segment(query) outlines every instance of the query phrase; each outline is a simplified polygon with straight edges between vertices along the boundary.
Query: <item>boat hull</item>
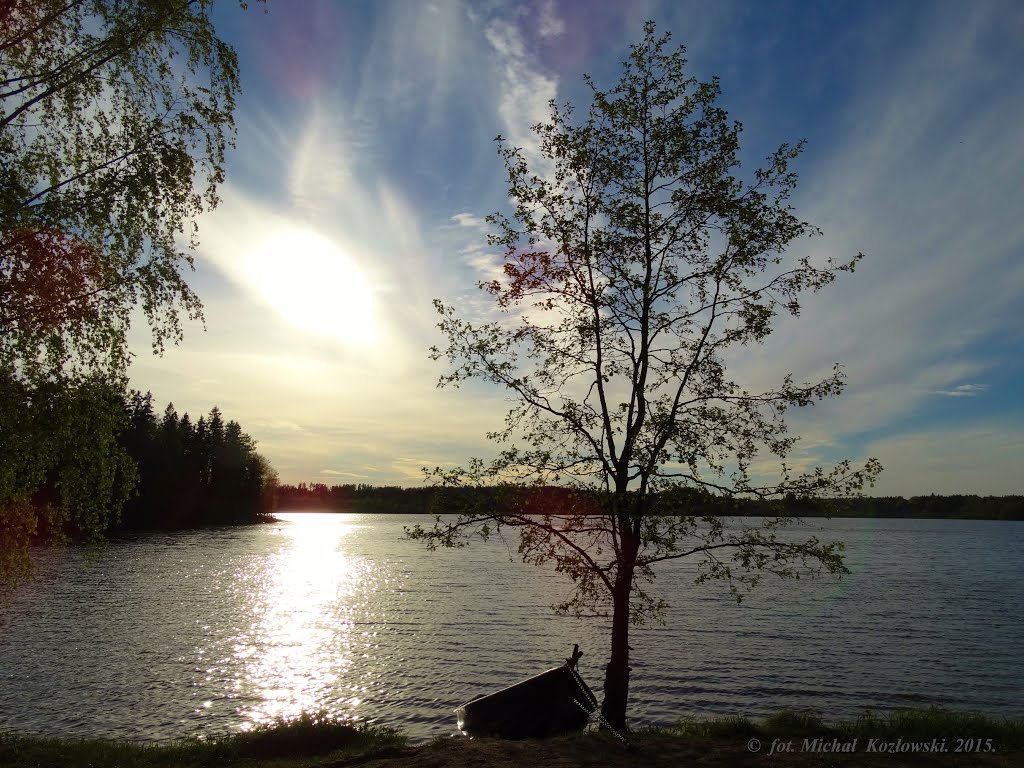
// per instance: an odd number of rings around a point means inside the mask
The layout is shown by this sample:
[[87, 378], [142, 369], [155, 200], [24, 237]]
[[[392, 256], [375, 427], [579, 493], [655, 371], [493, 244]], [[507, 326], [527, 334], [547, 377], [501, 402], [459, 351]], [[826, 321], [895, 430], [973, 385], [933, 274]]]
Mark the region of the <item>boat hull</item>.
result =
[[584, 728], [597, 705], [596, 698], [577, 673], [566, 665], [562, 665], [491, 694], [476, 698], [456, 709], [459, 729], [470, 736], [490, 736], [509, 739], [536, 738]]

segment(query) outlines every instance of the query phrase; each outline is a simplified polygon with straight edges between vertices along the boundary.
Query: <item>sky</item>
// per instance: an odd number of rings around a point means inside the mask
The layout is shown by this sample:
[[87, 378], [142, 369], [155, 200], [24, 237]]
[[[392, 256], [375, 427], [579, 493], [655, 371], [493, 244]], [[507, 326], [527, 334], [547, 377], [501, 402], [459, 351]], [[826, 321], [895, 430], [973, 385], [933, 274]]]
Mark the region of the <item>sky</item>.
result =
[[855, 3], [536, 0], [273, 0], [244, 12], [226, 0], [214, 8], [217, 30], [239, 53], [242, 89], [236, 112], [238, 130], [218, 208], [199, 219], [201, 241], [190, 283], [205, 304], [205, 325], [189, 323], [182, 344], [153, 357], [144, 324], [133, 331], [132, 385], [195, 417], [216, 405], [255, 439], [284, 482], [420, 485], [423, 467], [448, 466], [497, 452], [484, 433], [500, 427], [509, 404], [502, 391], [483, 385], [438, 389], [445, 367], [428, 359], [429, 346], [442, 343], [431, 299], [440, 298], [472, 317], [483, 307], [474, 285], [500, 262], [482, 217], [509, 208], [504, 171], [493, 140], [499, 134], [531, 154], [537, 144], [529, 126], [547, 118], [550, 98], [585, 110], [589, 96], [583, 73], [610, 87], [648, 18], [685, 47], [691, 75], [721, 78], [723, 106], [743, 124], [742, 154], [752, 164], [786, 141], [806, 138], [793, 205], [798, 215], [822, 228], [823, 236], [794, 244], [797, 253], [844, 258], [866, 254], [856, 271], [804, 301], [801, 318], [780, 320], [765, 344], [729, 357], [730, 371], [750, 381], [777, 382], [789, 371], [802, 381], [825, 376], [836, 361], [843, 364], [848, 384], [843, 395], [789, 415], [790, 431], [801, 436], [793, 460], [800, 468], [877, 457], [885, 468], [871, 495], [1024, 493], [1024, 181], [1024, 89], [1024, 4], [1017, 2], [860, 1]]

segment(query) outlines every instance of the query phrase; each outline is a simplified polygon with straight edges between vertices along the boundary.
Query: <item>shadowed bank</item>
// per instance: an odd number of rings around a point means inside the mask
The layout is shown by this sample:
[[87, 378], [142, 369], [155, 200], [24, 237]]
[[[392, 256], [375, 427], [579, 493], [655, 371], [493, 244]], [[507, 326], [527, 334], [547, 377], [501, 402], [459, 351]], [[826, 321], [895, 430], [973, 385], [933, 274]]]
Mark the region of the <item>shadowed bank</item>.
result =
[[884, 768], [913, 765], [1002, 767], [1024, 765], [1024, 721], [932, 710], [898, 712], [886, 718], [867, 714], [853, 722], [829, 724], [809, 713], [781, 712], [758, 723], [739, 718], [682, 721], [676, 728], [632, 732], [627, 747], [608, 734], [597, 732], [539, 740], [445, 738], [417, 747], [408, 747], [400, 733], [383, 727], [354, 727], [307, 715], [296, 721], [264, 727], [248, 734], [167, 745], [146, 745], [101, 741], [69, 741], [0, 735], [0, 763], [11, 768], [28, 768], [40, 765], [151, 768], [200, 766], [205, 765], [293, 768], [364, 766], [371, 768], [433, 768], [443, 766], [518, 766], [522, 765], [635, 767], [692, 765], [711, 766], [873, 766]]

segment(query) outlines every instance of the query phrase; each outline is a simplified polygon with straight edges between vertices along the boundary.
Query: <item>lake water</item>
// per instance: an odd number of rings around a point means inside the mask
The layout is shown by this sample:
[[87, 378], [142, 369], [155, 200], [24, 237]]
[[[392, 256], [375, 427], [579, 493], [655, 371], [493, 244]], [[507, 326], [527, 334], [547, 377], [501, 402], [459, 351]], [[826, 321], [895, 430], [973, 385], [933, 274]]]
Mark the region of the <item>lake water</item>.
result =
[[[606, 622], [555, 617], [547, 609], [568, 591], [561, 577], [514, 561], [502, 541], [432, 554], [402, 534], [413, 517], [349, 514], [291, 514], [273, 525], [130, 537], [113, 542], [100, 557], [72, 549], [37, 552], [37, 579], [0, 612], [0, 729], [64, 736], [156, 740], [230, 732], [307, 710], [398, 726], [415, 741], [455, 733], [454, 707], [474, 696], [559, 664], [577, 641], [585, 653], [580, 673], [599, 694], [608, 647]], [[739, 606], [721, 584], [694, 586], [692, 565], [666, 563], [654, 588], [672, 605], [665, 626], [634, 628], [630, 718], [633, 724], [668, 724], [685, 715], [761, 715], [784, 708], [811, 708], [828, 719], [852, 717], [866, 709], [937, 706], [1024, 717], [1024, 524], [1009, 521], [810, 520], [806, 532], [846, 541], [851, 575], [840, 581], [765, 581]]]

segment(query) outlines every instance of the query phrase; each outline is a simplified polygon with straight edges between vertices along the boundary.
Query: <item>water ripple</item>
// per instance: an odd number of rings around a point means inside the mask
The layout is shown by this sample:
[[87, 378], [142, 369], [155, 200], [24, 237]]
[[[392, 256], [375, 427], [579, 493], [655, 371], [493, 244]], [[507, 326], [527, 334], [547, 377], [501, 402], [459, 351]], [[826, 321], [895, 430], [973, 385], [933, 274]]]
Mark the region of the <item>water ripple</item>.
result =
[[[276, 524], [251, 528], [136, 536], [113, 542], [100, 558], [73, 549], [36, 552], [39, 576], [0, 617], [0, 723], [13, 730], [69, 736], [158, 740], [230, 732], [309, 710], [401, 727], [416, 741], [454, 732], [453, 708], [469, 698], [557, 664], [577, 641], [587, 653], [580, 671], [598, 692], [606, 653], [607, 621], [557, 618], [546, 607], [564, 598], [566, 588], [559, 576], [511, 562], [502, 542], [455, 552], [428, 553], [402, 535], [403, 519], [368, 515], [300, 515]], [[635, 628], [631, 712], [637, 723], [668, 724], [686, 715], [735, 714], [756, 717], [786, 707], [814, 709], [827, 718], [853, 717], [865, 709], [939, 705], [1016, 716], [1024, 715], [1024, 622], [1016, 588], [1024, 579], [1024, 525], [962, 521], [813, 521], [812, 525], [846, 542], [851, 575], [840, 582], [765, 582], [738, 607], [721, 585], [695, 586], [693, 564], [667, 563], [655, 585], [672, 605], [667, 625]]]

